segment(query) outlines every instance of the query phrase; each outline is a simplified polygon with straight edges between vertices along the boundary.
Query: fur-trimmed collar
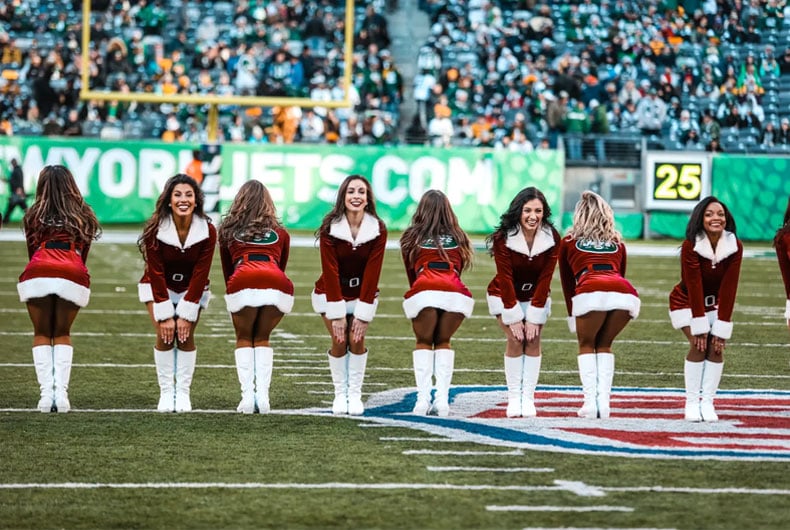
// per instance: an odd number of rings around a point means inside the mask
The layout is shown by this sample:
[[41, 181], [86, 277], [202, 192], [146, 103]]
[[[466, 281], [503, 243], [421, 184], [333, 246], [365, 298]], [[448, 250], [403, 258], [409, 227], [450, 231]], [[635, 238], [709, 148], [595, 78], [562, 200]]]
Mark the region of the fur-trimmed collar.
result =
[[531, 257], [536, 256], [546, 251], [555, 245], [554, 238], [551, 229], [545, 226], [542, 226], [536, 233], [531, 249], [528, 246], [522, 232], [521, 228], [514, 234], [508, 235], [506, 242], [506, 246], [512, 250]]
[[717, 244], [715, 254], [709, 239], [704, 232], [697, 235], [694, 251], [704, 258], [711, 260], [714, 265], [722, 261], [739, 250], [736, 235], [728, 231], [724, 231]]
[[379, 221], [374, 217], [366, 212], [364, 216], [355, 241], [351, 234], [351, 229], [346, 216], [344, 215], [337, 221], [330, 224], [329, 235], [338, 239], [349, 242], [355, 247], [373, 240], [380, 235]]
[[193, 215], [188, 234], [185, 242], [182, 247], [175, 225], [171, 215], [161, 220], [156, 238], [166, 244], [182, 249], [188, 248], [208, 238], [209, 234], [208, 221], [200, 216]]

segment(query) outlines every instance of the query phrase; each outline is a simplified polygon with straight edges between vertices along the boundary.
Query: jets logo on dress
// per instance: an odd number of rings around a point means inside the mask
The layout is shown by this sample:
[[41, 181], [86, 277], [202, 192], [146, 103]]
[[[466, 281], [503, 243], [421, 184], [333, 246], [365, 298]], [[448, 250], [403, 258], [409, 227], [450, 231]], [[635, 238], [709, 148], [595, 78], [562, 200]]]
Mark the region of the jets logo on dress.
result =
[[584, 252], [597, 253], [616, 253], [619, 247], [615, 244], [610, 242], [596, 242], [588, 240], [577, 240], [575, 245], [577, 249]]
[[[276, 243], [279, 239], [278, 235], [274, 230], [270, 230], [264, 233], [256, 235], [250, 240], [245, 242], [247, 243], [259, 245], [268, 245]], [[242, 241], [241, 239], [237, 237], [238, 240]]]
[[368, 401], [365, 418], [379, 423], [405, 426], [456, 440], [534, 450], [644, 458], [741, 460], [790, 462], [790, 391], [768, 390], [719, 390], [715, 402], [720, 421], [713, 423], [696, 423], [683, 420], [685, 397], [682, 389], [634, 388], [620, 387], [613, 390], [611, 418], [606, 420], [580, 419], [576, 413], [583, 400], [579, 387], [539, 386], [536, 393], [537, 418], [507, 418], [505, 413], [507, 404], [506, 389], [501, 386], [459, 386], [451, 388], [450, 417], [411, 415], [416, 397], [415, 389], [398, 389], [372, 395]]
[[[441, 248], [448, 249], [454, 249], [458, 247], [458, 244], [454, 237], [450, 235], [443, 235], [439, 237], [439, 241]], [[436, 242], [433, 238], [428, 238], [421, 243], [421, 248], [430, 249], [438, 249], [439, 247]]]

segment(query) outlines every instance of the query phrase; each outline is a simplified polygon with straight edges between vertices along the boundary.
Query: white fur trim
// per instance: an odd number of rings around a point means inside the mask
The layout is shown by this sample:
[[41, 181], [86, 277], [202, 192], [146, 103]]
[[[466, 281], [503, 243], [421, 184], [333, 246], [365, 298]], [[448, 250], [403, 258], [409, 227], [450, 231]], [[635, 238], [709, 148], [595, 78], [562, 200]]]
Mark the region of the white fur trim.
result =
[[53, 294], [63, 299], [71, 302], [80, 307], [86, 307], [90, 298], [90, 289], [86, 287], [66, 279], [60, 278], [52, 278], [40, 277], [38, 278], [32, 278], [18, 283], [17, 288], [20, 299], [23, 303], [31, 299], [45, 297]]
[[714, 254], [710, 240], [704, 232], [697, 235], [694, 251], [704, 258], [711, 260], [714, 265], [722, 261], [731, 255], [737, 252], [738, 248], [737, 238], [734, 234], [728, 231], [724, 231], [717, 244], [716, 250]]
[[518, 303], [511, 308], [507, 308], [502, 311], [501, 315], [502, 323], [508, 326], [515, 323], [519, 323], [523, 321], [525, 317], [521, 304]]
[[504, 305], [501, 298], [497, 296], [493, 296], [486, 294], [486, 299], [490, 316], [496, 316], [501, 315], [504, 310]]
[[790, 320], [790, 300], [787, 300], [786, 303], [786, 307], [784, 316], [786, 320]]
[[326, 309], [324, 313], [326, 318], [330, 320], [333, 320], [345, 317], [347, 315], [346, 304], [347, 303], [343, 300], [339, 301], [329, 302], [326, 303]]
[[190, 302], [182, 298], [178, 303], [175, 309], [175, 312], [178, 318], [192, 322], [196, 322], [199, 316], [200, 304], [198, 303]]
[[692, 315], [690, 307], [676, 310], [669, 311], [669, 315], [672, 327], [675, 329], [680, 329], [686, 326], [690, 326]]
[[639, 315], [641, 303], [639, 298], [631, 294], [607, 291], [596, 291], [588, 293], [582, 293], [574, 296], [572, 300], [573, 316], [580, 316], [592, 311], [607, 311], [619, 309], [626, 310], [630, 313], [632, 319], [636, 319]]
[[576, 333], [576, 317], [574, 316], [571, 316], [567, 317], [567, 322], [569, 330], [572, 333]]
[[[138, 293], [139, 301], [145, 303], [154, 301], [154, 299], [151, 287], [149, 283], [138, 283]], [[168, 289], [168, 294], [170, 301], [173, 305], [177, 305], [185, 295], [186, 291], [179, 293]], [[209, 302], [211, 298], [210, 290], [206, 289], [201, 297], [199, 304], [203, 309], [207, 308]]]
[[527, 322], [535, 324], [545, 324], [547, 321], [551, 313], [551, 299], [547, 298], [545, 306], [543, 308], [535, 307], [530, 303], [527, 308], [526, 317]]
[[716, 320], [711, 327], [710, 333], [714, 335], [723, 339], [729, 340], [731, 338], [733, 329], [733, 322], [728, 322], [720, 320]]
[[138, 283], [138, 298], [140, 302], [146, 303], [154, 300], [152, 289], [150, 283]]
[[276, 289], [244, 289], [235, 293], [227, 294], [224, 296], [228, 312], [235, 313], [246, 307], [251, 307], [274, 306], [280, 311], [285, 314], [291, 312], [294, 302], [294, 297]]
[[415, 318], [423, 308], [430, 307], [452, 312], [462, 313], [466, 317], [471, 316], [474, 305], [473, 299], [460, 293], [448, 291], [427, 290], [419, 292], [403, 301], [403, 308], [407, 317], [411, 319]]
[[690, 333], [693, 335], [699, 335], [710, 332], [710, 323], [707, 317], [695, 317], [690, 320], [689, 324], [690, 328]]
[[376, 298], [372, 304], [363, 302], [359, 300], [356, 303], [353, 312], [354, 317], [359, 320], [366, 322], [371, 322], [375, 315], [377, 309], [378, 301]]
[[342, 216], [338, 221], [331, 223], [329, 231], [329, 235], [336, 238], [351, 243], [354, 247], [373, 240], [380, 235], [378, 219], [365, 212], [356, 239], [352, 238], [351, 229], [346, 216]]
[[154, 319], [159, 322], [175, 317], [175, 306], [169, 301], [165, 301], [153, 304], [153, 313]]
[[506, 247], [512, 250], [531, 257], [536, 256], [546, 251], [555, 245], [554, 237], [551, 231], [548, 227], [543, 226], [536, 232], [531, 249], [528, 247], [521, 228], [514, 234], [508, 235], [506, 242]]
[[187, 237], [183, 246], [179, 240], [176, 228], [171, 216], [164, 218], [160, 223], [157, 233], [156, 238], [166, 244], [182, 249], [188, 248], [208, 238], [209, 237], [208, 220], [195, 215], [192, 219]]

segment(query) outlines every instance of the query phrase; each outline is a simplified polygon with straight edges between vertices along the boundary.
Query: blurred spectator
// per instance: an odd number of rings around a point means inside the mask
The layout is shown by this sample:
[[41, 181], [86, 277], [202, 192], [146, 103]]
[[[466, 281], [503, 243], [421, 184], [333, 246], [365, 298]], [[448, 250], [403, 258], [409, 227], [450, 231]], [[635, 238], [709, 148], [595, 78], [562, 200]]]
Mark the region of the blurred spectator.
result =
[[686, 144], [692, 131], [698, 136], [700, 131], [697, 123], [691, 120], [689, 110], [683, 110], [678, 121], [673, 122], [670, 129], [670, 139], [682, 144]]
[[786, 145], [790, 145], [790, 119], [786, 118], [782, 118], [780, 124], [780, 128], [777, 134], [776, 141], [775, 139], [776, 144]]
[[702, 123], [700, 129], [700, 134], [703, 141], [708, 142], [714, 139], [719, 140], [721, 135], [721, 128], [718, 122], [713, 118], [713, 113], [709, 108], [704, 110], [702, 116]]
[[774, 147], [777, 143], [777, 131], [775, 127], [774, 123], [769, 121], [765, 125], [761, 131], [759, 136], [757, 140], [758, 144], [764, 147], [769, 148]]
[[725, 152], [721, 145], [719, 139], [712, 139], [705, 145], [705, 150], [709, 152]]
[[313, 108], [308, 108], [304, 113], [300, 121], [299, 130], [301, 140], [307, 142], [319, 142], [323, 137], [325, 130], [323, 119], [317, 114]]
[[659, 135], [666, 116], [666, 105], [662, 100], [658, 98], [656, 89], [651, 87], [648, 91], [648, 96], [640, 100], [637, 109], [637, 125], [643, 135]]

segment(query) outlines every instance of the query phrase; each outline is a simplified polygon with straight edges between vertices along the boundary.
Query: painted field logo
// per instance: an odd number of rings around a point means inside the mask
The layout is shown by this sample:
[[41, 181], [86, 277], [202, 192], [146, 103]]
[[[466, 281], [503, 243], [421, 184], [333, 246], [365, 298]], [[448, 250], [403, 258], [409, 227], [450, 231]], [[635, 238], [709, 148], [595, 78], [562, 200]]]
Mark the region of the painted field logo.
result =
[[631, 388], [615, 388], [612, 397], [612, 414], [609, 420], [584, 420], [575, 415], [583, 399], [579, 387], [539, 386], [536, 394], [537, 418], [509, 418], [505, 416], [506, 396], [504, 387], [460, 386], [451, 389], [451, 415], [447, 418], [411, 415], [416, 396], [412, 389], [399, 389], [371, 395], [364, 418], [374, 421], [406, 426], [455, 439], [487, 444], [537, 450], [650, 458], [733, 459], [790, 461], [790, 392], [774, 390], [746, 390], [718, 391], [715, 404], [720, 420], [715, 423], [694, 423], [683, 420], [684, 395], [681, 389]]

